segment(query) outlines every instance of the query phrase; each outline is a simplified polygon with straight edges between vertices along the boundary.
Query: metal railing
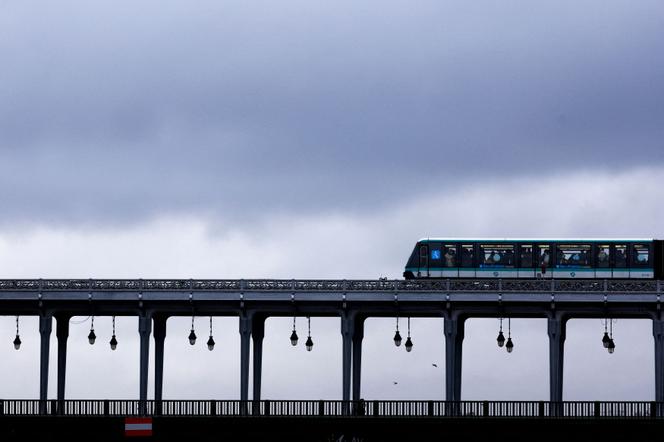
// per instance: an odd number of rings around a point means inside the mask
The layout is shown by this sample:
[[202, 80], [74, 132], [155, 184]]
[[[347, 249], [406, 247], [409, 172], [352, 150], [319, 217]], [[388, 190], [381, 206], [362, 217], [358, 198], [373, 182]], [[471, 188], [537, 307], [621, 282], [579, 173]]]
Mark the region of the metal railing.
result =
[[656, 293], [661, 289], [656, 280], [546, 279], [534, 280], [530, 279], [449, 279], [419, 280], [298, 280], [263, 279], [257, 280], [165, 279], [0, 279], [0, 291], [52, 292], [63, 291], [124, 291], [147, 292], [172, 291], [201, 292], [336, 292], [455, 292], [459, 293], [478, 292], [502, 292], [587, 293]]
[[664, 402], [638, 402], [616, 401], [609, 402], [589, 401], [550, 402], [546, 401], [392, 401], [377, 400], [343, 401], [319, 400], [271, 400], [251, 401], [229, 400], [164, 400], [160, 401], [120, 400], [0, 400], [0, 416], [27, 416], [50, 415], [79, 416], [158, 416], [249, 417], [345, 417], [368, 418], [374, 417], [407, 418], [599, 418], [626, 419], [664, 419]]

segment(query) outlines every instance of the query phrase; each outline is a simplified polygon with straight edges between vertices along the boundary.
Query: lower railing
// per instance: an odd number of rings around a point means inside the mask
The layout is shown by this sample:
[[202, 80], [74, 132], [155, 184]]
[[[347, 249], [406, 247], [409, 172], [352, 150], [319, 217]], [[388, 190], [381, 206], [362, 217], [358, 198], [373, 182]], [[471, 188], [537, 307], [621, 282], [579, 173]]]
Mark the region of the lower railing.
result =
[[372, 417], [463, 418], [605, 418], [638, 419], [664, 418], [664, 402], [632, 402], [616, 401], [610, 402], [588, 401], [551, 402], [543, 401], [463, 401], [459, 402], [437, 401], [400, 401], [370, 400], [348, 401], [312, 400], [272, 400], [250, 401], [228, 400], [76, 400], [0, 400], [0, 416], [62, 415], [69, 416], [200, 416], [217, 417], [240, 416], [267, 417], [349, 417], [368, 418]]

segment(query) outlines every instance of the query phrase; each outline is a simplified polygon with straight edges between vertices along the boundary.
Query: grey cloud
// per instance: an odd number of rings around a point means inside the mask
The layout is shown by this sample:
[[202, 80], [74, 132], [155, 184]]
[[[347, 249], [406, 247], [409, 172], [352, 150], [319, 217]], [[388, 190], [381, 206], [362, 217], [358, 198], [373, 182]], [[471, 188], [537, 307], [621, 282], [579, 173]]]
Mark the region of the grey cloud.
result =
[[230, 217], [257, 217], [281, 211], [361, 211], [405, 199], [414, 195], [515, 174], [525, 175], [581, 168], [623, 168], [663, 162], [664, 156], [664, 62], [664, 10], [659, 2], [592, 4], [559, 3], [534, 7], [529, 3], [453, 5], [438, 2], [314, 5], [305, 2], [267, 3], [130, 3], [87, 4], [73, 1], [59, 6], [4, 3], [0, 29], [0, 58], [5, 61], [0, 76], [0, 200], [5, 218], [36, 222], [124, 222], [168, 212], [211, 212]]

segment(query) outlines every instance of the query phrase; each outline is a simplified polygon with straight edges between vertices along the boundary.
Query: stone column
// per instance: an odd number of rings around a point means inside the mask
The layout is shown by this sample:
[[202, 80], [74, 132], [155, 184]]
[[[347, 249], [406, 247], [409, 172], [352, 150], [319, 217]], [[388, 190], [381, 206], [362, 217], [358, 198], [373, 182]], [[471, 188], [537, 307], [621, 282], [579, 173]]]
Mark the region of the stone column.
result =
[[445, 318], [444, 323], [444, 327], [446, 342], [446, 401], [461, 401], [462, 355], [462, 347], [464, 335], [465, 323], [465, 319], [457, 318]]
[[67, 344], [69, 332], [69, 327], [70, 315], [56, 315], [56, 335], [58, 343], [58, 354], [57, 377], [57, 398], [60, 403], [65, 400], [66, 367], [67, 353]]
[[250, 339], [252, 327], [252, 317], [245, 312], [240, 314], [239, 321], [239, 330], [241, 339], [240, 356], [240, 399], [243, 401], [248, 401], [250, 353]]
[[166, 333], [167, 317], [162, 315], [153, 317], [154, 325], [155, 357], [154, 392], [154, 397], [157, 402], [163, 400], [163, 378], [164, 356], [164, 348]]
[[558, 317], [548, 319], [548, 332], [550, 348], [550, 401], [555, 402], [562, 402], [563, 398], [563, 377], [564, 343], [566, 335], [566, 319]]
[[345, 402], [350, 400], [351, 384], [351, 371], [352, 349], [352, 342], [354, 331], [354, 318], [344, 312], [341, 316], [342, 351], [342, 398]]
[[265, 322], [265, 317], [254, 317], [252, 323], [253, 356], [253, 401], [260, 401], [261, 393], [262, 361], [262, 345], [264, 336]]
[[660, 402], [664, 402], [664, 320], [659, 318], [653, 320], [653, 332], [655, 348], [655, 401]]
[[50, 337], [52, 329], [52, 315], [48, 314], [41, 314], [39, 318], [39, 327], [41, 343], [40, 348], [40, 400], [43, 401], [47, 400], [48, 390], [49, 353], [50, 349]]
[[142, 314], [139, 316], [138, 327], [140, 338], [140, 364], [139, 387], [139, 399], [144, 404], [147, 399], [148, 381], [149, 357], [149, 340], [151, 332], [152, 320], [151, 316], [146, 314]]
[[364, 318], [357, 318], [355, 322], [354, 333], [352, 340], [352, 399], [358, 402], [361, 397], [361, 371], [362, 349], [362, 345], [364, 330]]

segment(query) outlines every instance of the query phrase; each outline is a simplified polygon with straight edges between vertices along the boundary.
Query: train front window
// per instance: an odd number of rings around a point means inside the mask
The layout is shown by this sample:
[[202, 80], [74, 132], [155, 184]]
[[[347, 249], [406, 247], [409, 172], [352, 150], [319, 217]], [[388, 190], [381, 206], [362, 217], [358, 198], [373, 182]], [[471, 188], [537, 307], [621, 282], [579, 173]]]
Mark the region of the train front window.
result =
[[597, 268], [608, 268], [610, 265], [610, 245], [597, 245]]
[[484, 245], [480, 245], [480, 267], [514, 267], [514, 246], [510, 244]]
[[470, 268], [474, 267], [473, 260], [474, 252], [474, 248], [472, 244], [470, 245], [461, 245], [461, 267]]
[[634, 244], [632, 247], [632, 267], [644, 268], [645, 267], [650, 267], [650, 248], [648, 245], [638, 244]]
[[532, 244], [522, 244], [520, 247], [520, 268], [532, 268], [533, 264], [533, 248]]
[[591, 245], [587, 244], [576, 244], [570, 245], [560, 244], [556, 246], [557, 251], [556, 254], [556, 266], [560, 268], [573, 267], [590, 267], [590, 259]]
[[615, 256], [614, 261], [615, 261], [614, 268], [628, 268], [627, 261], [627, 255], [628, 257], [627, 249], [627, 245], [622, 244], [620, 245], [615, 245], [614, 248], [615, 252]]

